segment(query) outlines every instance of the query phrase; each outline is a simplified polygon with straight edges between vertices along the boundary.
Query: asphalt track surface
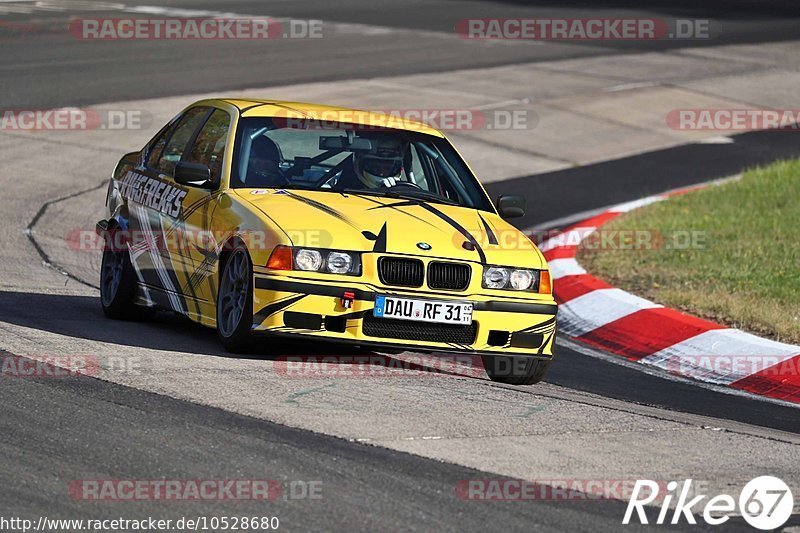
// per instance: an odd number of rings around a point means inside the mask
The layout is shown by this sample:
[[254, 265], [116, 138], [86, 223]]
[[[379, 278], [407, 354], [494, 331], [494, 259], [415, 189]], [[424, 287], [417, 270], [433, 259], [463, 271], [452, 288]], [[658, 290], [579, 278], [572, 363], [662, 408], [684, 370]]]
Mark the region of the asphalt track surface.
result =
[[[267, 505], [222, 502], [195, 508], [146, 503], [104, 506], [101, 515], [178, 517], [188, 515], [278, 515], [289, 529], [355, 529], [484, 530], [489, 523], [513, 529], [617, 531], [625, 504], [609, 502], [465, 503], [452, 496], [456, 481], [489, 476], [468, 468], [313, 433], [90, 378], [60, 379], [4, 379], [0, 388], [0, 436], [4, 457], [0, 471], [0, 502], [4, 515], [28, 515], [97, 516], [97, 511], [63, 496], [65, 482], [84, 477], [119, 479], [153, 476], [185, 479], [250, 477], [259, 472], [280, 480], [325, 480], [325, 498], [318, 501], [280, 501]], [[666, 47], [671, 43], [515, 46], [465, 49], [461, 41], [434, 37], [435, 51], [423, 37], [410, 43], [388, 38], [382, 50], [357, 33], [349, 34], [336, 49], [289, 42], [261, 57], [245, 44], [235, 43], [203, 53], [166, 42], [137, 43], [130, 48], [84, 48], [57, 32], [37, 31], [21, 40], [16, 30], [4, 35], [1, 86], [4, 108], [73, 105], [164, 95], [308, 81], [432, 71], [557, 58], [612, 54], [638, 47]], [[525, 193], [533, 207], [522, 228], [661, 191], [728, 175], [746, 166], [800, 153], [794, 136], [754, 133], [736, 136], [734, 144], [686, 146], [573, 169], [490, 184], [490, 193]], [[587, 356], [562, 346], [547, 379], [548, 383], [637, 404], [704, 415], [797, 434], [800, 425], [794, 409], [672, 381]], [[416, 9], [394, 7], [399, 3], [377, 2], [371, 10], [356, 2], [251, 3], [227, 2], [224, 11], [420, 29], [436, 33], [451, 32], [454, 16], [569, 16], [569, 3], [531, 5], [513, 2], [465, 2], [411, 3]], [[721, 13], [740, 28], [728, 37], [738, 43], [796, 38], [796, 12], [788, 1], [764, 8], [753, 2], [725, 2], [698, 8], [691, 2], [651, 2], [645, 11], [628, 2], [610, 2], [605, 10], [637, 9], [652, 16], [719, 17]], [[42, 330], [48, 329], [48, 313], [99, 316], [96, 298], [37, 295], [4, 292], [0, 301], [3, 319]], [[161, 2], [180, 8], [220, 9], [218, 2]], [[37, 29], [47, 28], [52, 14], [37, 11]], [[63, 334], [92, 338], [100, 332], [74, 329]], [[5, 21], [23, 21], [31, 15], [7, 15]], [[229, 60], [245, 53], [251, 66]], [[562, 198], [558, 203], [536, 202], [545, 197]], [[601, 175], [603, 188], [592, 186]], [[156, 337], [144, 342], [159, 346]], [[212, 343], [213, 334], [200, 339]]]
[[[103, 515], [139, 519], [156, 516], [160, 519], [206, 516], [279, 516], [284, 530], [397, 530], [486, 531], [488, 524], [502, 524], [505, 530], [526, 531], [531, 529], [585, 531], [616, 531], [626, 508], [624, 502], [602, 501], [538, 502], [521, 505], [517, 502], [473, 502], [454, 499], [453, 488], [461, 480], [485, 478], [479, 471], [329, 437], [96, 380], [75, 377], [58, 380], [35, 378], [8, 381], [0, 391], [4, 412], [0, 425], [3, 432], [3, 481], [0, 490], [4, 516], [82, 516], [81, 503], [63, 498], [64, 482], [92, 471], [92, 479], [135, 479], [145, 470], [168, 479], [235, 479], [240, 471], [242, 479], [271, 479], [282, 484], [281, 496], [270, 502], [225, 502], [190, 505], [125, 502], [104, 505]], [[292, 499], [302, 492], [291, 488], [286, 480], [325, 481], [324, 498], [317, 500]], [[750, 531], [744, 520], [734, 518], [725, 526], [728, 531]], [[85, 445], [88, 426], [100, 431], [92, 432], [92, 447]], [[655, 521], [658, 509], [647, 509], [648, 520]], [[712, 526], [698, 525], [685, 530], [712, 530]], [[645, 526], [627, 526], [627, 530], [645, 530]], [[684, 530], [679, 527], [663, 526], [668, 530]]]
[[[364, 26], [323, 27], [325, 46], [315, 39], [275, 39], [266, 47], [256, 42], [234, 41], [203, 43], [168, 40], [115, 42], [77, 41], [66, 31], [64, 12], [40, 9], [30, 13], [7, 13], [0, 28], [3, 56], [0, 60], [0, 87], [5, 108], [45, 108], [211, 91], [225, 91], [306, 82], [442, 71], [538, 61], [607, 55], [633, 51], [665, 50], [686, 46], [685, 40], [510, 43], [467, 42], [454, 34], [455, 22], [466, 17], [619, 17], [708, 19], [725, 30], [713, 39], [691, 41], [693, 46], [762, 42], [796, 38], [800, 7], [790, 1], [666, 2], [605, 1], [601, 2], [517, 2], [390, 0], [328, 2], [312, 0], [286, 2], [185, 0], [126, 3], [178, 9], [206, 10], [242, 15], [320, 19], [330, 22]], [[92, 8], [74, 12], [74, 17], [112, 18], [137, 15], [114, 9], [103, 9], [103, 1]], [[376, 36], [370, 26], [384, 28], [385, 34]], [[92, 2], [71, 2], [82, 5]]]

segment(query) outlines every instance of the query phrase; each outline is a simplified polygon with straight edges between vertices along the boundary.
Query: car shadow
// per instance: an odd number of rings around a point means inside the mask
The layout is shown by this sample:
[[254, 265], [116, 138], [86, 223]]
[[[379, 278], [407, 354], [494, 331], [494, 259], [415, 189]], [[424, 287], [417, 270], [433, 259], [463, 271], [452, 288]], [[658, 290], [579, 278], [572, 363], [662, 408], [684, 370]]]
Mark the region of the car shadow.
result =
[[200, 325], [184, 317], [168, 312], [160, 312], [152, 319], [145, 321], [119, 321], [106, 318], [101, 310], [99, 297], [93, 296], [13, 292], [0, 292], [0, 321], [24, 327], [76, 338], [142, 348], [237, 359], [283, 360], [289, 357], [296, 361], [306, 358], [313, 362], [324, 356], [326, 364], [349, 365], [363, 364], [364, 356], [376, 355], [382, 359], [368, 358], [373, 364], [417, 372], [428, 372], [465, 377], [474, 377], [474, 369], [460, 371], [451, 365], [439, 365], [434, 357], [427, 362], [416, 357], [410, 362], [400, 357], [333, 342], [321, 342], [317, 339], [307, 341], [257, 334], [247, 352], [234, 354], [225, 351], [221, 346], [214, 330]]

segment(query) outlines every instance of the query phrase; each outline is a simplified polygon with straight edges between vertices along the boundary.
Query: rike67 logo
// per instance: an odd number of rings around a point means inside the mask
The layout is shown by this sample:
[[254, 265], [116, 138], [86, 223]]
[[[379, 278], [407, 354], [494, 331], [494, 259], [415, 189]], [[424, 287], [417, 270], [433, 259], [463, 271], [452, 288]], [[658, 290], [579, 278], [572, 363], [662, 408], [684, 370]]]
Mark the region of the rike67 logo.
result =
[[[635, 511], [640, 524], [648, 524], [648, 519], [645, 513], [645, 506], [657, 500], [661, 500], [661, 507], [655, 524], [665, 524], [668, 516], [672, 510], [671, 524], [679, 524], [684, 517], [688, 524], [696, 524], [695, 513], [701, 513], [702, 518], [708, 525], [719, 525], [727, 522], [732, 515], [740, 514], [749, 525], [761, 530], [771, 530], [782, 526], [791, 516], [794, 505], [793, 495], [788, 485], [778, 478], [771, 476], [760, 476], [748, 482], [739, 495], [738, 500], [727, 494], [721, 494], [711, 497], [701, 493], [689, 499], [693, 491], [691, 479], [685, 480], [682, 485], [673, 480], [666, 484], [666, 494], [659, 494], [662, 483], [650, 480], [637, 480], [630, 498], [622, 523], [629, 524]], [[676, 505], [671, 510], [671, 504], [674, 500]]]

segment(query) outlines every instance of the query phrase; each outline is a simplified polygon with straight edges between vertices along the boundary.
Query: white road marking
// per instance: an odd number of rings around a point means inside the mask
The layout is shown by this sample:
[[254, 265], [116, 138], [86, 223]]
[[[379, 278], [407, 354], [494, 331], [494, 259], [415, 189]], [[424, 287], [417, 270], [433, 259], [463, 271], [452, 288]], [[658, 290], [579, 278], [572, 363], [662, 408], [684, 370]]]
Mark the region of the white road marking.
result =
[[697, 141], [698, 144], [731, 144], [735, 142], [734, 138], [726, 136], [714, 136], [706, 138]]
[[615, 92], [636, 89], [653, 87], [659, 85], [659, 83], [650, 81], [646, 81], [642, 82], [636, 82], [617, 85], [606, 88], [603, 89], [603, 92]]
[[614, 206], [607, 210], [608, 212], [621, 213], [625, 213], [663, 200], [668, 197], [664, 195], [656, 195], [641, 199], [623, 203]]

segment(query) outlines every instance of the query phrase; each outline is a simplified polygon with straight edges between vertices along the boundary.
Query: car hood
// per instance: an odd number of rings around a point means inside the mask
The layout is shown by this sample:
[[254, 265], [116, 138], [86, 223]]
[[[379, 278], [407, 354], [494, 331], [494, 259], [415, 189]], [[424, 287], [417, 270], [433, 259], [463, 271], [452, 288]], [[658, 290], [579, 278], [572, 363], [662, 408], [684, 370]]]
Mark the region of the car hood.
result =
[[316, 191], [269, 189], [235, 189], [238, 195], [258, 209], [287, 233], [293, 245], [380, 253], [385, 252], [437, 258], [459, 259], [489, 264], [536, 268], [546, 268], [543, 256], [525, 235], [494, 213], [463, 207], [393, 198]]

